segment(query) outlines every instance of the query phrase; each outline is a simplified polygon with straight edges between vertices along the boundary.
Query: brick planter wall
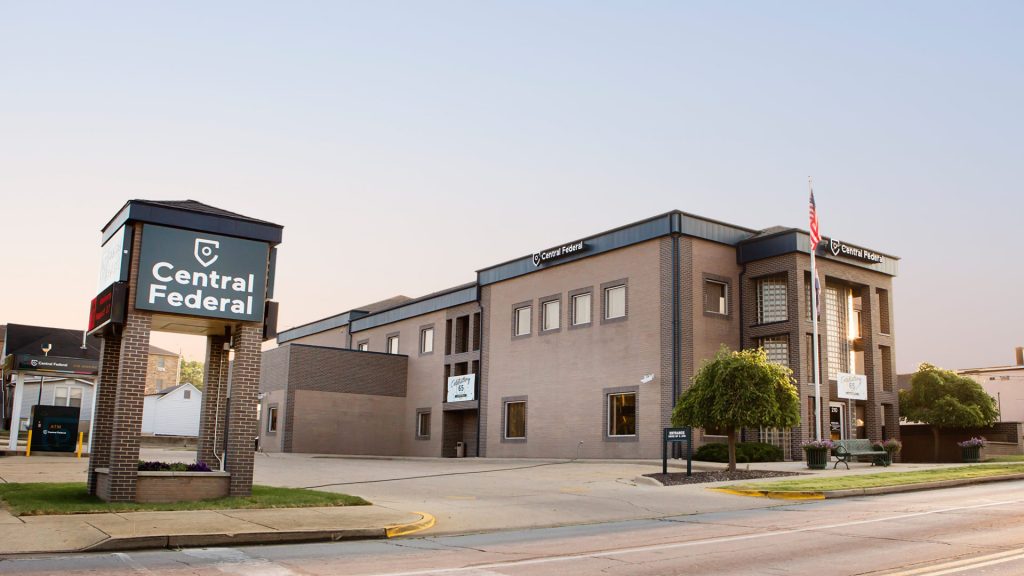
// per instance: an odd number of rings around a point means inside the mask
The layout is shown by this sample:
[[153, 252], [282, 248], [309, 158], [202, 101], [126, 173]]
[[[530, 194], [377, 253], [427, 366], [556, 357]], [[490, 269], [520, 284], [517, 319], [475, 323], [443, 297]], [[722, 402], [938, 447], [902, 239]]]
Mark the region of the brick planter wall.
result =
[[[158, 471], [138, 471], [137, 476], [135, 503], [158, 503], [202, 500], [225, 497], [228, 495], [230, 483], [230, 472], [180, 472]], [[98, 495], [106, 493], [101, 489], [109, 482], [109, 469], [105, 468], [95, 469]]]

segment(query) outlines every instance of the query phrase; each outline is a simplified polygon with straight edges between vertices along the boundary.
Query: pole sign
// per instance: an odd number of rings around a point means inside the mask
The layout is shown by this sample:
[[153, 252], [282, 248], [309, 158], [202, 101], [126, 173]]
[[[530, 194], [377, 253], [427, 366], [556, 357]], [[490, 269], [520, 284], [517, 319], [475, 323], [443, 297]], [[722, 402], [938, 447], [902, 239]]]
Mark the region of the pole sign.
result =
[[687, 447], [686, 451], [687, 469], [686, 473], [688, 477], [692, 475], [692, 427], [683, 427], [681, 428], [663, 428], [663, 467], [662, 474], [667, 474], [668, 448], [669, 444], [685, 443]]
[[867, 380], [866, 375], [862, 375], [846, 373], [838, 373], [837, 378], [837, 390], [839, 398], [858, 400], [868, 400]]
[[269, 251], [267, 243], [174, 228], [145, 224], [143, 228], [135, 306], [140, 309], [167, 313], [252, 322], [263, 322]]
[[452, 402], [471, 401], [475, 399], [475, 374], [469, 374], [467, 375], [449, 377], [447, 381], [447, 393], [446, 402]]
[[128, 291], [126, 282], [115, 282], [99, 293], [91, 302], [87, 333], [91, 335], [113, 324], [124, 324], [126, 319], [127, 297]]
[[31, 414], [32, 438], [31, 451], [66, 452], [72, 452], [76, 450], [80, 412], [80, 407], [75, 407], [40, 405], [33, 405]]
[[36, 355], [18, 354], [14, 369], [28, 371], [83, 375], [98, 375], [99, 361], [82, 358]]

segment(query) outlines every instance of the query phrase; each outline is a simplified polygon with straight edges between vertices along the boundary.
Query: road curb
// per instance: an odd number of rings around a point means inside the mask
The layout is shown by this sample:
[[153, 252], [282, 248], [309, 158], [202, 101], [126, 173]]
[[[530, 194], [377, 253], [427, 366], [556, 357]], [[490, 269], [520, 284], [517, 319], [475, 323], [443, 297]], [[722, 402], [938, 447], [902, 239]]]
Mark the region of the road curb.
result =
[[384, 529], [386, 538], [393, 538], [407, 535], [429, 529], [435, 525], [436, 521], [435, 517], [429, 514], [422, 512], [412, 512], [421, 515], [421, 519], [410, 523], [389, 526]]
[[735, 495], [751, 497], [759, 497], [786, 500], [815, 500], [900, 493], [962, 486], [982, 483], [1019, 480], [1024, 480], [1024, 473], [1018, 474], [957, 479], [879, 487], [849, 489], [825, 491], [798, 491], [746, 490], [741, 490], [725, 488], [709, 488], [709, 490]]

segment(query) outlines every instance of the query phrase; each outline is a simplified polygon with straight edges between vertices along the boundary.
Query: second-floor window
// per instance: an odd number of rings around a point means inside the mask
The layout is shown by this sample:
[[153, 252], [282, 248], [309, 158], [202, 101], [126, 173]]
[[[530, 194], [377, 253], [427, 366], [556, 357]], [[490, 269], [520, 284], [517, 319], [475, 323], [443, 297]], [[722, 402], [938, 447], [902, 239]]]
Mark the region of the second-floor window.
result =
[[761, 324], [788, 320], [788, 307], [787, 280], [785, 274], [758, 279], [756, 283], [757, 313], [757, 322]]

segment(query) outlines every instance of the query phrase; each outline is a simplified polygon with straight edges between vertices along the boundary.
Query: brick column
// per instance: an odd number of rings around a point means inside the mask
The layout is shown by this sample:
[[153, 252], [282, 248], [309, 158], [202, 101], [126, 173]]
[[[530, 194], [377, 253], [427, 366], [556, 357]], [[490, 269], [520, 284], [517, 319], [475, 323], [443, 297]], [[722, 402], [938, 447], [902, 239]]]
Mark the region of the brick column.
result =
[[253, 474], [254, 452], [254, 439], [258, 432], [258, 423], [256, 419], [261, 362], [262, 327], [257, 324], [244, 324], [236, 329], [235, 356], [231, 370], [229, 387], [230, 391], [226, 469], [231, 474], [229, 495], [234, 496], [247, 496], [251, 494]]
[[868, 398], [865, 404], [865, 425], [868, 438], [873, 441], [880, 441], [882, 424], [881, 417], [881, 400], [882, 380], [881, 357], [875, 336], [878, 330], [878, 308], [875, 304], [876, 295], [873, 286], [863, 286], [858, 293], [861, 299], [862, 335], [862, 342], [864, 358], [864, 371], [868, 381]]
[[219, 461], [215, 454], [223, 454], [223, 429], [226, 392], [228, 351], [224, 350], [224, 345], [229, 342], [226, 336], [208, 336], [207, 341], [207, 348], [204, 369], [204, 381], [197, 452], [197, 460], [207, 463], [213, 469], [219, 468]]
[[136, 494], [136, 483], [144, 400], [144, 393], [148, 364], [151, 315], [129, 312], [121, 340], [119, 376], [116, 393], [108, 463], [110, 481], [104, 487], [103, 493], [97, 494], [101, 499], [114, 502], [133, 502]]
[[87, 482], [89, 494], [96, 495], [96, 480], [95, 469], [109, 466], [110, 446], [115, 408], [122, 339], [120, 334], [109, 334], [103, 338], [101, 345], [99, 368], [94, 397], [93, 431], [89, 441], [90, 455]]

